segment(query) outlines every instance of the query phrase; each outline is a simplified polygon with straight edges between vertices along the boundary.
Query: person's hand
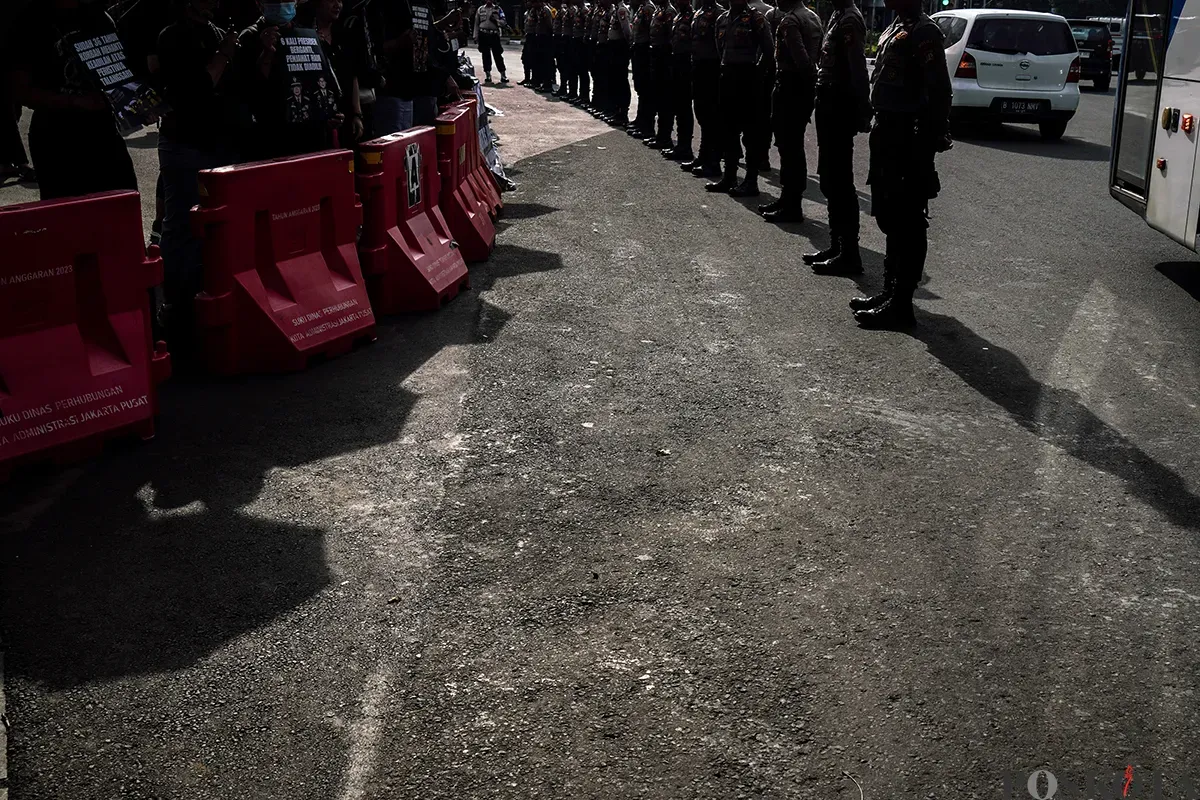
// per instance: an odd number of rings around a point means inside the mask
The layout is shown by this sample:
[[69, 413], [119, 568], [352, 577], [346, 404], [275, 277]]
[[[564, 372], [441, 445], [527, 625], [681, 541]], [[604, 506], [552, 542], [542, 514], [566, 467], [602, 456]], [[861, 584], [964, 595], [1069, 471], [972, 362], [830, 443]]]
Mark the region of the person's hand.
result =
[[226, 36], [219, 47], [217, 51], [228, 60], [232, 60], [239, 45], [239, 38], [236, 31], [230, 31]]
[[271, 58], [275, 55], [279, 34], [278, 27], [274, 26], [270, 26], [263, 29], [259, 34], [259, 38], [262, 49], [262, 54], [259, 58]]
[[104, 111], [109, 109], [109, 102], [107, 96], [101, 92], [97, 91], [82, 95], [72, 97], [72, 103], [73, 107], [79, 110], [94, 112]]
[[345, 118], [344, 114], [338, 113], [328, 119], [327, 123], [330, 130], [337, 130], [344, 124]]
[[365, 130], [364, 124], [362, 118], [359, 116], [353, 116], [351, 123], [351, 128], [353, 137], [355, 141], [360, 141], [363, 137]]

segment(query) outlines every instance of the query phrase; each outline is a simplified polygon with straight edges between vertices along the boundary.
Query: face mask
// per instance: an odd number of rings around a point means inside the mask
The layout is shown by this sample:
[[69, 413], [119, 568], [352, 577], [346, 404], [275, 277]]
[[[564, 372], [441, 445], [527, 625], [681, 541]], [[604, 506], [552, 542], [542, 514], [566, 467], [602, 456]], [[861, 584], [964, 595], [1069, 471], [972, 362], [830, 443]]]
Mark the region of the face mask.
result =
[[276, 26], [285, 25], [291, 22], [296, 15], [296, 2], [284, 2], [282, 3], [264, 3], [264, 17], [268, 24]]

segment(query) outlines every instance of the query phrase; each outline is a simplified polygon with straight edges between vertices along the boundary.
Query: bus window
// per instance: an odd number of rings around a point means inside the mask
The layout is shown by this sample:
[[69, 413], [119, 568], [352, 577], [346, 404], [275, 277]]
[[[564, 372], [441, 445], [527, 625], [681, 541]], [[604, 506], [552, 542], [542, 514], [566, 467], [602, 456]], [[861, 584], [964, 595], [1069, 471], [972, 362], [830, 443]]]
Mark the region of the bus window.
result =
[[1167, 0], [1133, 0], [1131, 22], [1125, 38], [1124, 71], [1121, 82], [1120, 111], [1114, 157], [1113, 185], [1144, 200], [1146, 196], [1155, 125], [1157, 121], [1159, 74], [1165, 55], [1165, 42], [1162, 35], [1169, 10]]

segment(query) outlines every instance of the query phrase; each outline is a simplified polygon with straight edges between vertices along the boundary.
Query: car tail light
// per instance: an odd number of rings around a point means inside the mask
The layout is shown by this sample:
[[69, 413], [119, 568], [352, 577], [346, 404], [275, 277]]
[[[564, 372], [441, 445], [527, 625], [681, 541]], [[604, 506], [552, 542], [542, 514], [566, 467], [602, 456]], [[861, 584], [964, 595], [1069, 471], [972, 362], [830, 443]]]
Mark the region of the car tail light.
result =
[[960, 78], [977, 79], [977, 66], [976, 61], [971, 54], [964, 52], [955, 73], [955, 78]]
[[1076, 58], [1073, 61], [1069, 69], [1067, 79], [1067, 83], [1079, 83], [1081, 72], [1081, 64], [1080, 59]]

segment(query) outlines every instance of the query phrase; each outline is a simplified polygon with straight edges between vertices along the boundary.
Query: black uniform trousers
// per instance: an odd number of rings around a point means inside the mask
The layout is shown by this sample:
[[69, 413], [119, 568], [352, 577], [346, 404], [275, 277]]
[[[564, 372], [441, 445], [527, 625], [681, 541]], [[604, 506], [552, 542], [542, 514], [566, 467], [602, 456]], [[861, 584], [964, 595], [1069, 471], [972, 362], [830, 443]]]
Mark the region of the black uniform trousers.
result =
[[521, 59], [525, 74], [526, 80], [530, 80], [536, 82], [538, 72], [536, 63], [537, 43], [536, 44], [537, 34], [530, 32], [526, 32], [525, 37], [523, 41]]
[[937, 179], [934, 167], [934, 149], [923, 144], [918, 134], [916, 116], [878, 112], [870, 134], [870, 169], [868, 181], [872, 194], [872, 213], [886, 238], [885, 267], [885, 282], [893, 284], [895, 294], [911, 296], [918, 286], [924, 268], [928, 247], [927, 201], [937, 193]]
[[690, 53], [677, 53], [672, 56], [672, 77], [670, 95], [675, 107], [675, 119], [677, 131], [677, 145], [680, 150], [691, 150], [694, 128], [692, 105], [692, 71]]
[[581, 60], [578, 72], [579, 91], [578, 95], [581, 101], [591, 104], [592, 95], [592, 75], [594, 70], [595, 52], [595, 42], [587, 39], [575, 39], [580, 48]]
[[805, 144], [805, 135], [813, 111], [815, 86], [812, 76], [793, 72], [778, 72], [771, 102], [772, 116], [772, 126], [780, 156], [780, 184], [782, 188], [781, 198], [787, 202], [798, 203], [806, 188], [808, 172]]
[[612, 85], [612, 99], [613, 113], [620, 119], [627, 118], [632, 98], [629, 81], [630, 57], [630, 49], [628, 41], [624, 39], [618, 39], [609, 41], [610, 50], [609, 55], [608, 71]]
[[759, 114], [759, 68], [754, 64], [737, 64], [721, 66], [719, 98], [721, 120], [724, 126], [722, 149], [726, 174], [735, 173], [744, 143], [747, 158], [747, 173], [757, 173], [758, 164], [754, 156], [761, 151], [761, 130], [758, 124]]
[[612, 91], [609, 72], [610, 72], [611, 50], [609, 41], [601, 40], [594, 43], [593, 58], [593, 100], [592, 105], [600, 111], [606, 113], [612, 110]]
[[567, 92], [570, 97], [578, 97], [580, 76], [585, 69], [585, 60], [583, 38], [567, 37], [566, 56], [569, 66], [567, 85]]
[[703, 164], [718, 164], [721, 158], [723, 130], [719, 113], [719, 96], [720, 66], [716, 59], [710, 60], [696, 60], [692, 61], [691, 84], [695, 117], [701, 131], [700, 145], [697, 157]]
[[565, 93], [569, 84], [571, 71], [569, 45], [572, 37], [563, 35], [553, 36], [555, 44], [554, 48], [556, 64], [559, 76], [559, 81], [560, 91]]
[[655, 111], [657, 118], [657, 128], [656, 139], [666, 146], [671, 140], [676, 108], [672, 90], [673, 86], [672, 69], [672, 55], [669, 47], [651, 46], [651, 67], [652, 93], [655, 98]]
[[633, 44], [631, 52], [633, 85], [638, 97], [638, 109], [635, 119], [638, 129], [647, 134], [652, 133], [656, 111], [656, 104], [653, 92], [651, 45], [647, 42]]
[[833, 87], [818, 87], [816, 102], [816, 124], [818, 143], [818, 168], [821, 192], [826, 196], [831, 236], [841, 236], [857, 241], [859, 234], [859, 207], [853, 172], [853, 151], [856, 126], [857, 110], [850, 104], [838, 97], [839, 90]]
[[491, 73], [493, 60], [501, 75], [507, 74], [502, 54], [503, 50], [500, 31], [486, 31], [480, 30], [479, 35], [478, 48], [481, 53], [485, 73]]
[[[757, 110], [757, 126], [761, 133], [759, 150], [756, 154], [755, 166], [769, 164], [769, 154], [773, 130], [772, 121], [772, 105], [776, 74], [776, 66], [772, 63], [760, 68], [760, 92]], [[746, 160], [750, 159], [749, 153]]]

